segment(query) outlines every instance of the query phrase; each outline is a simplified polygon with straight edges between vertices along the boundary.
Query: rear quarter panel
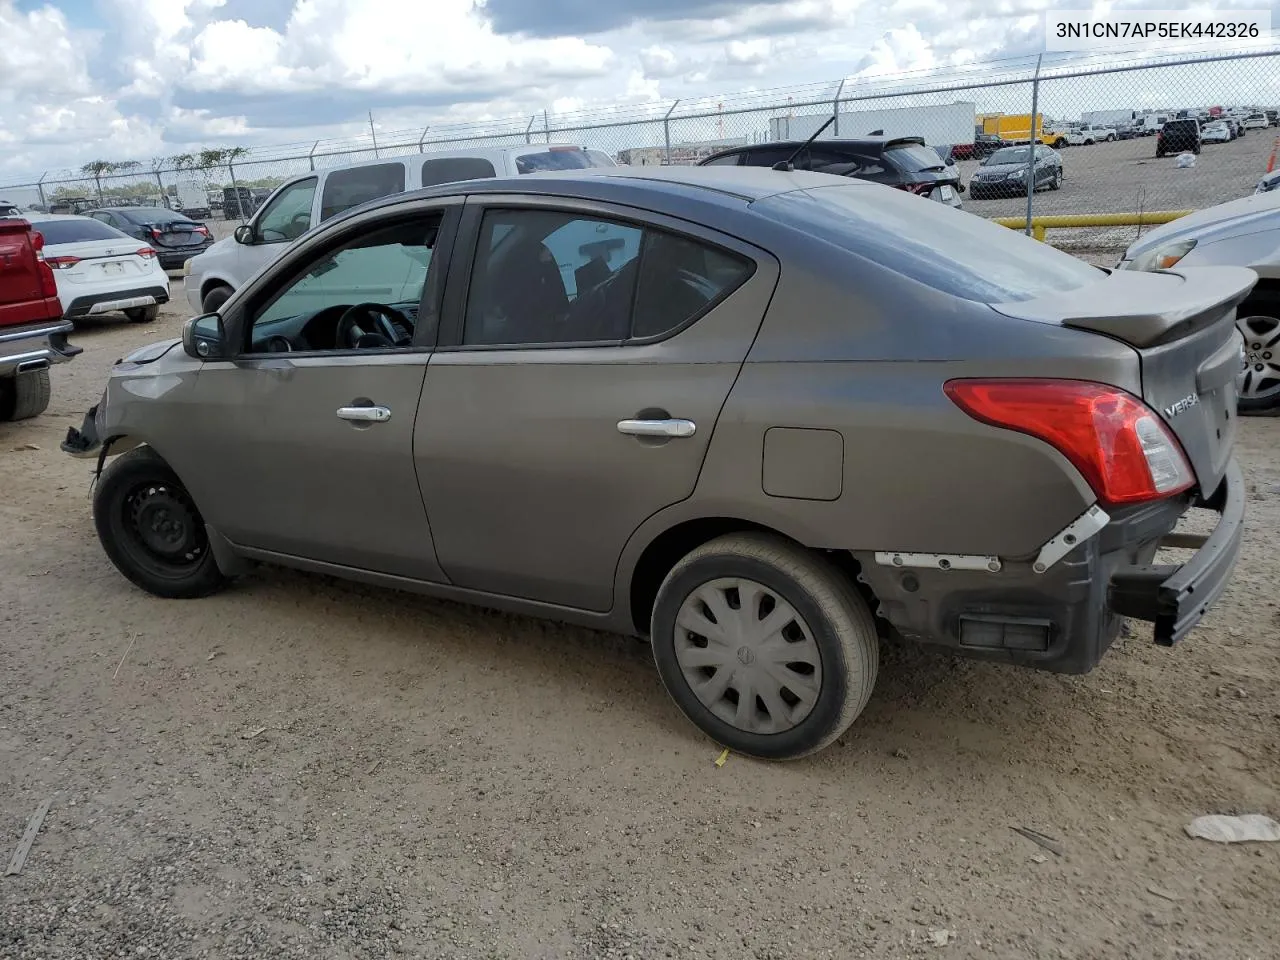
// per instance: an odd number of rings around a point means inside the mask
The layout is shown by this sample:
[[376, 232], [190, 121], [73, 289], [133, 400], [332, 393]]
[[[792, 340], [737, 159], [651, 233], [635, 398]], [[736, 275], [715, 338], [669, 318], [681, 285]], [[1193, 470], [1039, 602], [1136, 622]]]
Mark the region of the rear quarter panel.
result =
[[[758, 337], [716, 426], [695, 497], [724, 511], [734, 504], [751, 518], [781, 515], [779, 530], [818, 548], [1027, 556], [1085, 510], [1096, 498], [1079, 474], [1055, 449], [1031, 437], [977, 423], [954, 406], [942, 391], [946, 380], [961, 377], [1035, 376], [1102, 380], [1140, 393], [1137, 355], [1132, 349], [1101, 336], [998, 315], [986, 305], [953, 298], [808, 237], [787, 251], [778, 288]], [[828, 501], [769, 495], [761, 478], [765, 434], [772, 426], [837, 430], [843, 437], [844, 458], [839, 497]]]

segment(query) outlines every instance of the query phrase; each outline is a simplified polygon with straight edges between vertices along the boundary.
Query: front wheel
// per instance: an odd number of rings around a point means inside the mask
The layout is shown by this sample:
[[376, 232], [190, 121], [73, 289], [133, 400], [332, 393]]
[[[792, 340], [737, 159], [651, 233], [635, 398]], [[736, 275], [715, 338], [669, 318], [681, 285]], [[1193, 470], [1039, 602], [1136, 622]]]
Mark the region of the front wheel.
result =
[[1049, 183], [1049, 189], [1053, 191], [1059, 190], [1061, 185], [1061, 171], [1055, 171]]
[[1056, 149], [1061, 149], [1067, 145], [1067, 141], [1062, 138], [1058, 138], [1053, 142], [1052, 146]]
[[109, 559], [126, 578], [147, 592], [166, 598], [194, 598], [210, 595], [226, 583], [211, 551], [203, 519], [191, 497], [169, 465], [149, 447], [142, 446], [122, 455], [103, 472], [94, 490], [93, 511], [98, 537]]
[[215, 313], [219, 311], [224, 303], [229, 299], [233, 292], [229, 286], [218, 285], [211, 288], [204, 296], [202, 300], [202, 307], [205, 313]]
[[693, 550], [672, 569], [660, 588], [654, 608], [651, 634], [654, 659], [667, 691], [684, 714], [715, 741], [739, 753], [765, 759], [793, 759], [819, 751], [841, 735], [866, 706], [878, 672], [878, 639], [873, 618], [851, 579], [818, 554], [783, 539], [761, 533], [724, 536]]

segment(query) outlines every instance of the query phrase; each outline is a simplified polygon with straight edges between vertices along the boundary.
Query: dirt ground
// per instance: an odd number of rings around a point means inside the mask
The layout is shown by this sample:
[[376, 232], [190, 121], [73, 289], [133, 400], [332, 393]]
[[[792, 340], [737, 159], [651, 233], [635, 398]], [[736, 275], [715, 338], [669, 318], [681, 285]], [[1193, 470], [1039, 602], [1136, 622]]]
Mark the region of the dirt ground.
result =
[[[1280, 517], [1280, 420], [1244, 421], [1240, 449], [1251, 490], [1248, 543], [1230, 590], [1194, 635], [1172, 651], [1153, 647], [1138, 626], [1089, 677], [1057, 677], [890, 648], [868, 711], [840, 742], [816, 758], [780, 766], [728, 758], [685, 722], [664, 694], [642, 643], [288, 572], [263, 570], [208, 601], [164, 602], [135, 590], [107, 563], [91, 527], [88, 465], [58, 452], [61, 436], [99, 396], [110, 363], [133, 347], [179, 332], [180, 307], [145, 327], [109, 322], [76, 334], [86, 354], [54, 371], [54, 403], [46, 416], [0, 430], [0, 864], [44, 798], [53, 803], [21, 875], [0, 877], [0, 958], [136, 958], [776, 958], [791, 957], [1130, 958], [1260, 960], [1280, 955], [1280, 844], [1221, 846], [1186, 837], [1182, 826], [1198, 814], [1263, 812], [1280, 818], [1280, 562], [1273, 535]], [[1028, 826], [1058, 840], [1059, 856], [1011, 829]]]

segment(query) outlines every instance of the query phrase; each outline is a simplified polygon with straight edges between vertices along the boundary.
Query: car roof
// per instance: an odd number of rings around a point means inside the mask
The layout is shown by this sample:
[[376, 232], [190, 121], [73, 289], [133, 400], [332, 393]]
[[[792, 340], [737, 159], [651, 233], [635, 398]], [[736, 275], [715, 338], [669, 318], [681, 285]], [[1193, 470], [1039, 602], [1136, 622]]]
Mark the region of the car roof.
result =
[[378, 198], [344, 211], [335, 220], [424, 198], [513, 193], [617, 203], [694, 220], [698, 216], [695, 206], [744, 208], [748, 203], [785, 193], [838, 184], [850, 188], [876, 188], [869, 182], [809, 171], [776, 171], [768, 167], [674, 166], [627, 166], [592, 168], [450, 182]]
[[35, 213], [30, 218], [33, 222], [37, 219], [41, 221], [80, 221], [94, 219], [83, 215], [69, 214]]
[[594, 149], [578, 143], [557, 142], [537, 143], [509, 146], [441, 149], [349, 163], [341, 163], [320, 167], [313, 171], [307, 171], [290, 178], [290, 181], [301, 180], [314, 175], [326, 175], [335, 172], [396, 163], [407, 165], [438, 159], [465, 157], [489, 158], [512, 155], [519, 155], [569, 149], [585, 151]]

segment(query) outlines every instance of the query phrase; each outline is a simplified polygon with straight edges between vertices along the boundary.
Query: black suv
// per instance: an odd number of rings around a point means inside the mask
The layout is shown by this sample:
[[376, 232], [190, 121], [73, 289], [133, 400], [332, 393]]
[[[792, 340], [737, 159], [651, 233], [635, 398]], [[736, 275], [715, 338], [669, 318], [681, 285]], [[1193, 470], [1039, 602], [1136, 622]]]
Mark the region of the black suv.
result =
[[1198, 120], [1191, 118], [1177, 118], [1166, 121], [1157, 133], [1156, 157], [1161, 158], [1170, 153], [1180, 153], [1188, 151], [1198, 155], [1201, 151], [1201, 132]]
[[938, 150], [926, 145], [922, 137], [864, 137], [860, 138], [820, 140], [804, 148], [804, 141], [778, 141], [735, 148], [717, 153], [701, 161], [698, 165], [739, 165], [771, 167], [800, 151], [793, 161], [795, 169], [816, 171], [868, 180], [899, 188], [957, 207], [961, 206], [960, 194], [963, 190], [959, 174], [952, 163], [944, 162]]

